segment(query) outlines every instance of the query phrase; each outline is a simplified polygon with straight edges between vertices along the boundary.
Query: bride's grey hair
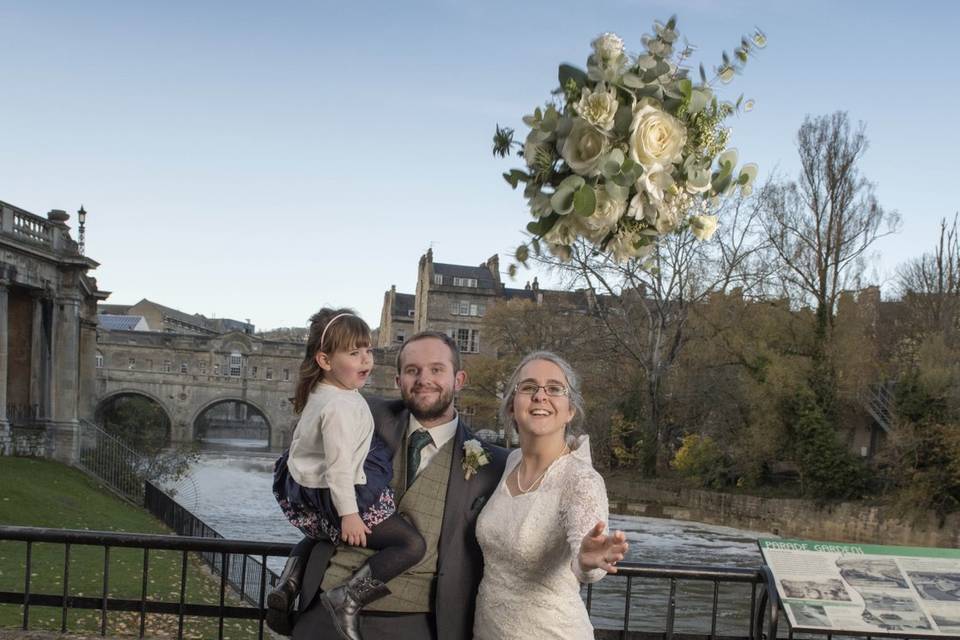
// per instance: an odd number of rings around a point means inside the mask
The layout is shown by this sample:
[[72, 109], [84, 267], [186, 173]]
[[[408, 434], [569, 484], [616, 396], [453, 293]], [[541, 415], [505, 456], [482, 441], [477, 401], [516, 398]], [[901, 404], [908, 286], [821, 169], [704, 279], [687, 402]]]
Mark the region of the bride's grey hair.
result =
[[566, 379], [566, 384], [568, 388], [568, 401], [575, 410], [575, 414], [571, 422], [567, 425], [565, 433], [567, 437], [580, 435], [585, 414], [583, 398], [581, 393], [580, 378], [571, 365], [564, 359], [555, 353], [547, 351], [536, 351], [525, 356], [517, 366], [508, 380], [504, 389], [504, 396], [499, 408], [499, 417], [502, 425], [511, 424], [516, 431], [516, 422], [511, 412], [516, 391], [516, 387], [520, 380], [520, 373], [524, 366], [533, 361], [541, 360], [550, 362], [559, 367]]

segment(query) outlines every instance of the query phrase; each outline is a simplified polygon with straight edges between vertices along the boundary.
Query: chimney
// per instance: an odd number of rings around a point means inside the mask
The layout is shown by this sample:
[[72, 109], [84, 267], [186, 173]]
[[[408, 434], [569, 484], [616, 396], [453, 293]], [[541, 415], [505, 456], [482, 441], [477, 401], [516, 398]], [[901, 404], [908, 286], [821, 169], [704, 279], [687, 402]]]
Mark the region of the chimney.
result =
[[539, 291], [539, 285], [537, 277], [535, 276], [533, 280], [532, 287], [533, 291]]
[[490, 271], [492, 276], [495, 283], [500, 284], [501, 281], [499, 267], [499, 258], [498, 254], [493, 254], [482, 266], [486, 266], [489, 271]]

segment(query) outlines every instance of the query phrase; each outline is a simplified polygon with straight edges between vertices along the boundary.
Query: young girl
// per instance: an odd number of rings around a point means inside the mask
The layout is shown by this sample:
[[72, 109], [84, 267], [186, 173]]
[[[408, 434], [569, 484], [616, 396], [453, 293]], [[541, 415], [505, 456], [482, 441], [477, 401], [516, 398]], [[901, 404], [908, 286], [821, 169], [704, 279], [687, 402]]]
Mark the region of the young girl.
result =
[[361, 607], [390, 593], [384, 584], [416, 564], [425, 553], [425, 542], [415, 527], [397, 514], [392, 489], [392, 452], [375, 432], [373, 418], [367, 404], [358, 391], [367, 381], [373, 366], [369, 326], [349, 309], [323, 309], [311, 318], [310, 331], [296, 389], [294, 408], [300, 415], [289, 449], [276, 463], [273, 492], [287, 519], [308, 537], [294, 548], [275, 590], [268, 595], [268, 619], [275, 631], [289, 634], [289, 612], [300, 587], [303, 569], [316, 538], [379, 550], [346, 583], [320, 595], [343, 639], [360, 640], [357, 615]]

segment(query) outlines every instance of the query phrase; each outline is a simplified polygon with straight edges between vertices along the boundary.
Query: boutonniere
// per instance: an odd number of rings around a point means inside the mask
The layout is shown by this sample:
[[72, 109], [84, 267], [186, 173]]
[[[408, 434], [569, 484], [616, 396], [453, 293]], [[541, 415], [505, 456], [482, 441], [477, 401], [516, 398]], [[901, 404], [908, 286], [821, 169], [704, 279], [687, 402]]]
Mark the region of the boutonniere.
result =
[[471, 439], [464, 442], [463, 446], [464, 450], [464, 454], [462, 464], [465, 480], [469, 480], [472, 476], [476, 474], [481, 467], [489, 463], [490, 459], [481, 442], [476, 439]]

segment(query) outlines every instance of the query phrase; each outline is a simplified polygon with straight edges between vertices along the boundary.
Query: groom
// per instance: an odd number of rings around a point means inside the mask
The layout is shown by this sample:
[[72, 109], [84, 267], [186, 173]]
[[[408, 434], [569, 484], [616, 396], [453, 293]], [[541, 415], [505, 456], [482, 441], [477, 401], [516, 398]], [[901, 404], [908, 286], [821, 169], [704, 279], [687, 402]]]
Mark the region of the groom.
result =
[[[473, 437], [459, 420], [453, 404], [454, 395], [466, 382], [457, 344], [444, 333], [425, 331], [414, 335], [402, 345], [397, 362], [397, 381], [403, 401], [369, 400], [377, 431], [394, 451], [393, 487], [396, 493], [397, 507], [417, 528], [426, 541], [427, 552], [421, 562], [386, 585], [392, 593], [366, 606], [360, 614], [360, 630], [366, 640], [421, 639], [467, 640], [472, 637], [474, 605], [482, 572], [482, 555], [475, 536], [476, 519], [484, 503], [499, 482], [506, 459], [506, 450], [485, 445], [489, 462], [468, 480], [463, 466], [464, 442]], [[320, 542], [314, 546], [304, 574], [299, 615], [293, 630], [293, 640], [316, 640], [339, 637], [317, 595], [342, 583], [374, 553], [370, 550]]]

